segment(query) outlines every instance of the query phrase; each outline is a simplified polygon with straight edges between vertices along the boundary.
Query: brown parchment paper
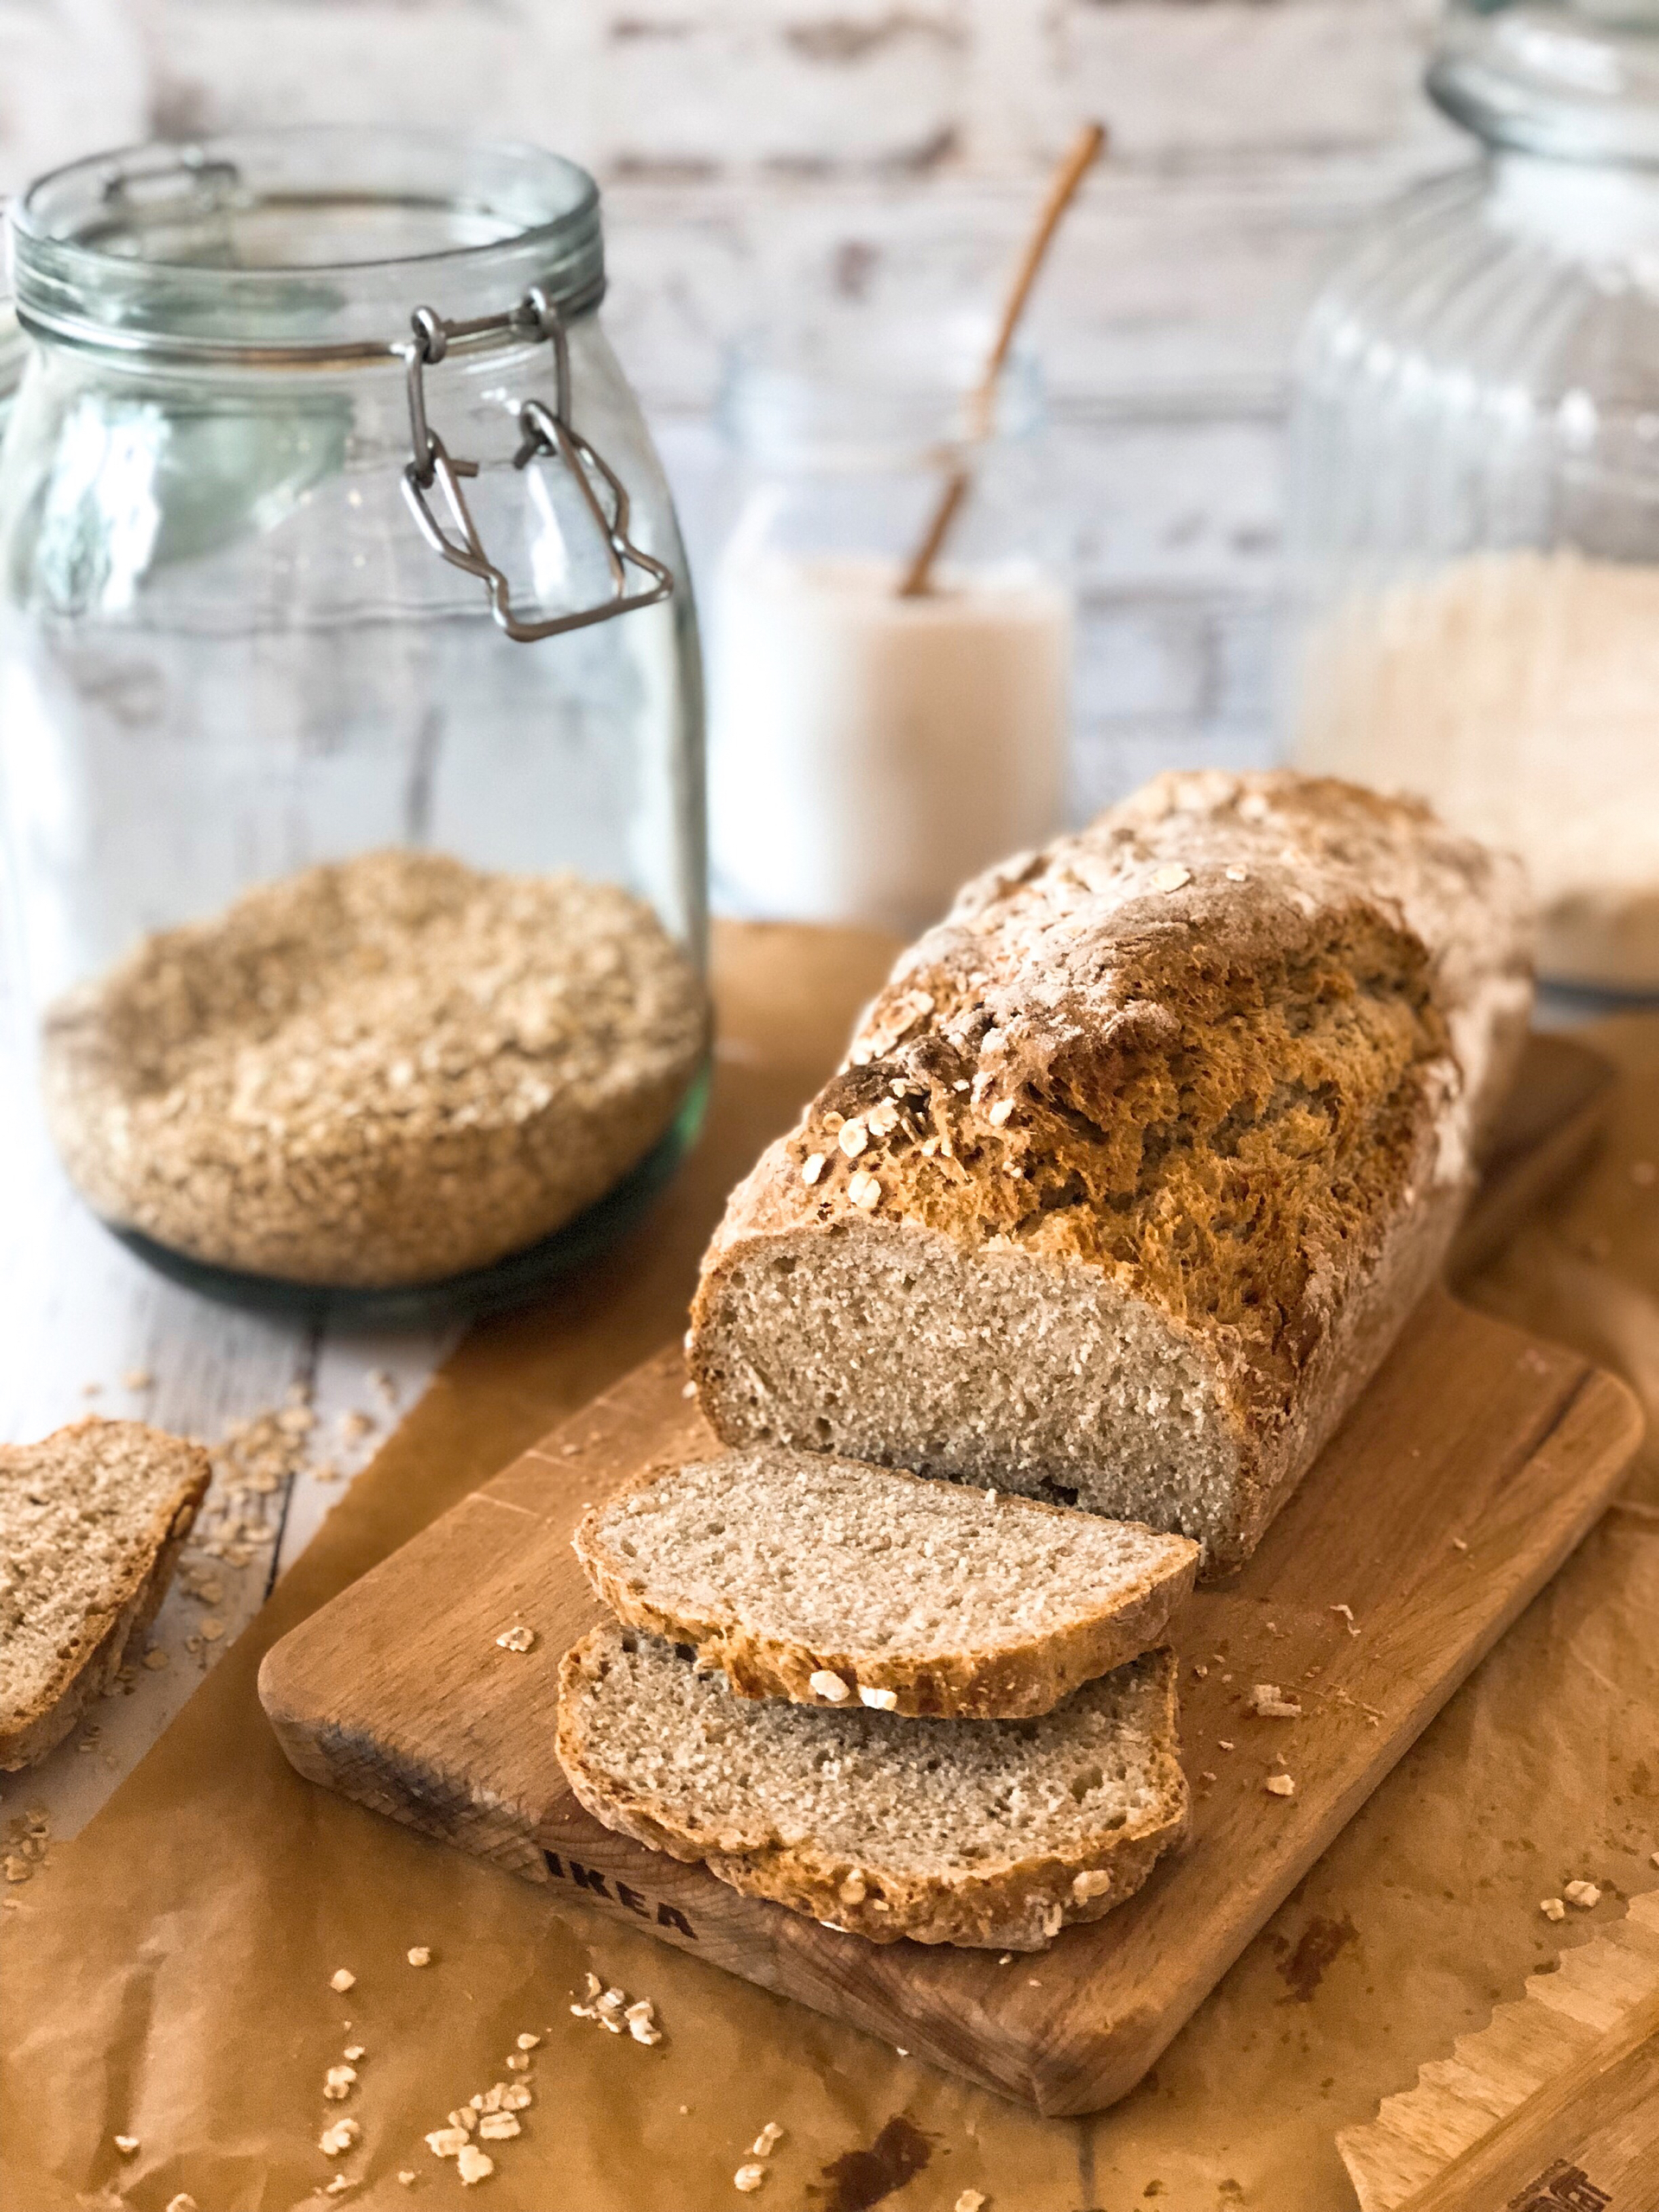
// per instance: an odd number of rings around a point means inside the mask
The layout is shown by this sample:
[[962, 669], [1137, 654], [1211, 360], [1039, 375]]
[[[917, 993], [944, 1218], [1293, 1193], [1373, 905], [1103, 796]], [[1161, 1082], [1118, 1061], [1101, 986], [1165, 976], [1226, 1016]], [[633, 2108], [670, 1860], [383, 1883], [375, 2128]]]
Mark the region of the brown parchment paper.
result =
[[[674, 1193], [623, 1249], [538, 1309], [474, 1334], [344, 1500], [266, 1608], [99, 1817], [34, 1880], [0, 1933], [5, 2069], [0, 2117], [0, 2205], [8, 2212], [126, 2205], [156, 2212], [185, 2190], [204, 2212], [284, 2212], [301, 2204], [459, 2205], [474, 2196], [421, 2142], [456, 2103], [500, 2078], [519, 2031], [539, 2033], [523, 2137], [490, 2147], [498, 2171], [474, 2192], [480, 2212], [705, 2212], [753, 2202], [765, 2212], [942, 2212], [973, 2187], [999, 2212], [1114, 2212], [1154, 2199], [1173, 2212], [1324, 2212], [1354, 2202], [1332, 2139], [1520, 1987], [1525, 1974], [1652, 1883], [1659, 1821], [1659, 1452], [1650, 1440], [1622, 1498], [1256, 1940], [1134, 2096], [1091, 2120], [1045, 2121], [532, 1886], [418, 1838], [297, 1779], [281, 1760], [254, 1695], [257, 1661], [273, 1639], [673, 1332], [723, 1192], [830, 1066], [887, 955], [883, 942], [836, 932], [726, 931], [717, 962], [723, 1036], [711, 1130]], [[1591, 1033], [1626, 1072], [1615, 1126], [1599, 1157], [1472, 1288], [1478, 1304], [1579, 1345], [1622, 1372], [1659, 1412], [1659, 1188], [1632, 1169], [1659, 1160], [1659, 1015], [1602, 1023]], [[568, 2012], [586, 1970], [655, 2000], [666, 2041], [647, 2050]], [[1597, 1913], [1552, 1929], [1537, 1904], [1582, 1873], [1609, 1892]], [[785, 2129], [759, 2196], [740, 2196], [732, 2177], [766, 2121]], [[367, 2051], [348, 2103], [322, 2101], [323, 2072], [351, 2042]], [[346, 2113], [360, 2121], [362, 2142], [335, 2167], [315, 2147], [321, 2126]], [[357, 2184], [338, 2200], [314, 2194], [339, 2170]], [[344, 1998], [327, 1986], [340, 1965], [359, 1977]], [[117, 2131], [142, 2139], [128, 2161], [111, 2145]], [[406, 1965], [410, 1945], [432, 1947], [429, 1968]]]

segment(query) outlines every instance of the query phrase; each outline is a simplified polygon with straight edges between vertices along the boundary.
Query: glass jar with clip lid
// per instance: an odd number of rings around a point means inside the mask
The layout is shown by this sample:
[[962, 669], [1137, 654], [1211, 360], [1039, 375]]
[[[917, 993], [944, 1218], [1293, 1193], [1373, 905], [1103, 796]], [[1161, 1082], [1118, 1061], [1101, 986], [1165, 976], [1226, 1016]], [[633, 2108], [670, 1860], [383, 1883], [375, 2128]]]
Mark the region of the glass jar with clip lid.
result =
[[35, 183], [10, 210], [19, 319], [33, 341], [0, 475], [0, 812], [16, 945], [50, 1133], [72, 1181], [114, 1232], [162, 1269], [207, 1292], [276, 1307], [388, 1321], [507, 1303], [609, 1240], [667, 1178], [697, 1127], [707, 1082], [702, 701], [696, 629], [675, 515], [645, 426], [596, 318], [605, 276], [597, 188], [553, 155], [397, 131], [304, 129], [78, 163]]

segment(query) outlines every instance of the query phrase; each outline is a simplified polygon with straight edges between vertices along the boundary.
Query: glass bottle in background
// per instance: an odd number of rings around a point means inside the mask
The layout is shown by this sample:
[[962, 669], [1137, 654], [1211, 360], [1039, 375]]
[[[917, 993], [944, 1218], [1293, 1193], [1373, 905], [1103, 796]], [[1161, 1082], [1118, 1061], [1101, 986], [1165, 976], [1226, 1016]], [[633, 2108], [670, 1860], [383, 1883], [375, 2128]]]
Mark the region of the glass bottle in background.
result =
[[[722, 424], [740, 464], [740, 509], [716, 572], [711, 613], [710, 857], [715, 903], [735, 914], [873, 924], [907, 935], [940, 917], [965, 877], [1059, 826], [1070, 721], [1072, 610], [1042, 466], [1040, 382], [1032, 358], [1016, 354], [1003, 374], [989, 434], [973, 435], [971, 396], [984, 354], [982, 333], [868, 324], [853, 315], [755, 340], [733, 354], [723, 396]], [[951, 474], [965, 469], [970, 486], [924, 593], [904, 597], [899, 588]]]
[[226, 1298], [383, 1323], [510, 1302], [607, 1242], [668, 1176], [696, 1130], [707, 1084], [702, 739], [698, 640], [675, 515], [648, 432], [597, 319], [605, 277], [597, 188], [552, 154], [391, 130], [264, 131], [76, 164], [35, 183], [10, 206], [18, 313], [32, 340], [0, 467], [0, 822], [7, 892], [52, 1135], [73, 1181], [114, 1232], [165, 1273]]
[[1423, 794], [1454, 824], [1521, 852], [1540, 900], [1543, 972], [1559, 982], [1626, 993], [1659, 992], [1659, 5], [1628, 0], [1616, 11], [1593, 0], [1456, 0], [1427, 80], [1438, 105], [1483, 143], [1480, 165], [1416, 192], [1387, 216], [1317, 302], [1300, 349], [1293, 442], [1292, 543], [1302, 634], [1290, 741], [1298, 765]]

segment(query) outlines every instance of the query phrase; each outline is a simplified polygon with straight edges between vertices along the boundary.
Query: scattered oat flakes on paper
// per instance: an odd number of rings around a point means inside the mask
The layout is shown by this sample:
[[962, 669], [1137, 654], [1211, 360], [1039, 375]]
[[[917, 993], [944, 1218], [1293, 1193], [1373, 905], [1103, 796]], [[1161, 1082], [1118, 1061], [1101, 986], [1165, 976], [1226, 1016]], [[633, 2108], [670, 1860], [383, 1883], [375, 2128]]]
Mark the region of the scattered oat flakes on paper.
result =
[[640, 2044], [655, 2045], [664, 2041], [663, 2031], [655, 2018], [653, 2000], [645, 1999], [630, 2001], [621, 1987], [606, 1988], [596, 1975], [588, 1973], [583, 2001], [571, 2003], [569, 2009], [573, 2017], [593, 2019], [613, 2034], [626, 2034]]

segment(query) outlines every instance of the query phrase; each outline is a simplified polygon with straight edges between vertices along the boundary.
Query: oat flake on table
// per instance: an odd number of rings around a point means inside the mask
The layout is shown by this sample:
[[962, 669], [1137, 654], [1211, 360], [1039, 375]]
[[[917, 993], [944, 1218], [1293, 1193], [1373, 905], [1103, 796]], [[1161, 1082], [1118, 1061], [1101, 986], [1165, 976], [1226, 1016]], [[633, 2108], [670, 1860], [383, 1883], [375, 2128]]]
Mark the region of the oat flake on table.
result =
[[340, 1286], [417, 1283], [486, 1264], [552, 1232], [633, 1166], [666, 1130], [704, 1052], [708, 1017], [701, 980], [646, 905], [618, 887], [566, 874], [535, 878], [482, 874], [442, 855], [386, 849], [252, 889], [216, 918], [149, 937], [111, 972], [61, 996], [45, 1017], [44, 1070], [48, 1118], [68, 1173], [99, 1213], [198, 1260], [276, 1277]]

